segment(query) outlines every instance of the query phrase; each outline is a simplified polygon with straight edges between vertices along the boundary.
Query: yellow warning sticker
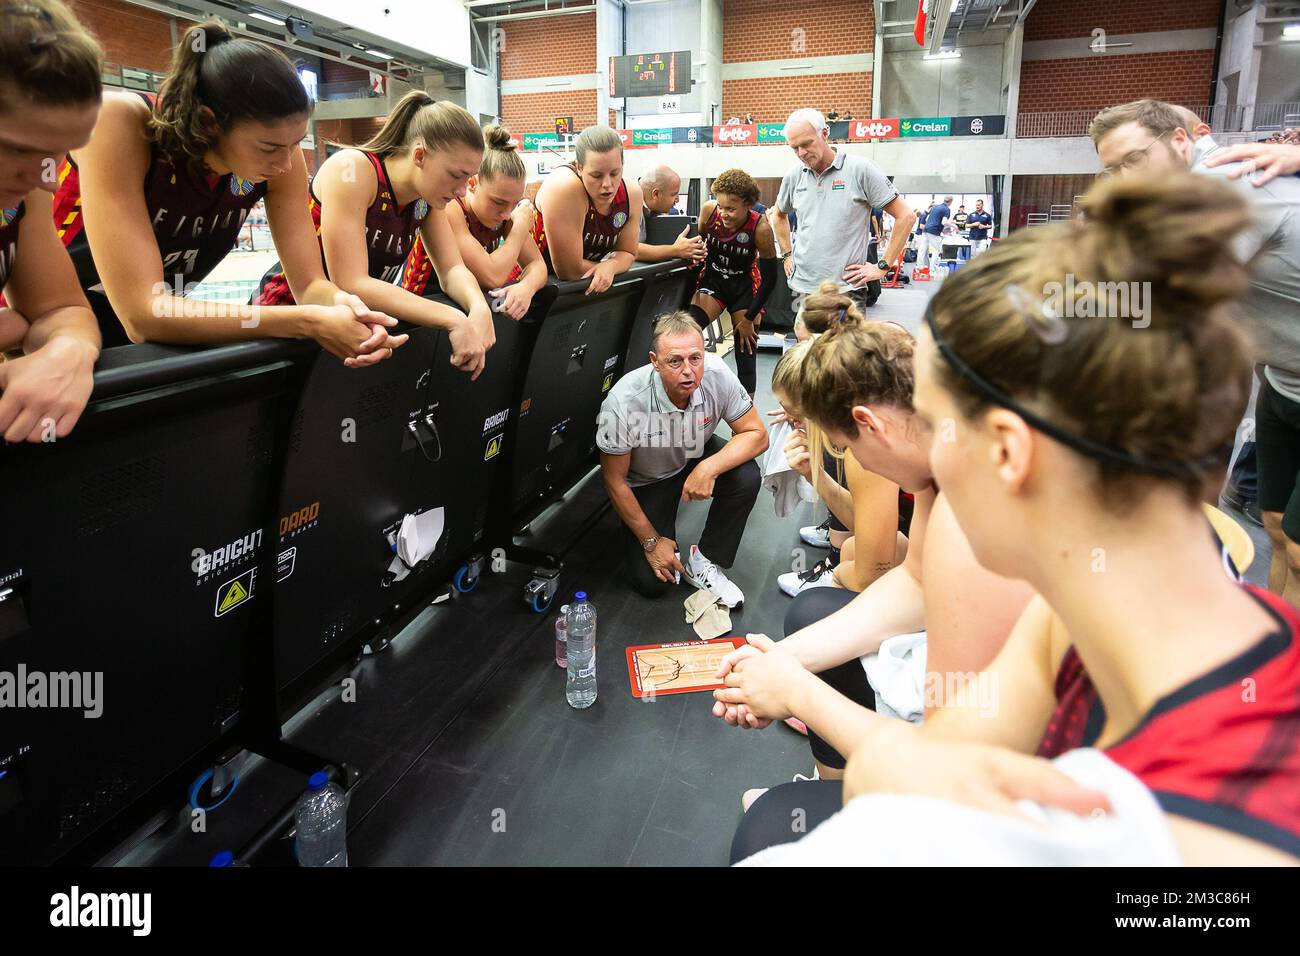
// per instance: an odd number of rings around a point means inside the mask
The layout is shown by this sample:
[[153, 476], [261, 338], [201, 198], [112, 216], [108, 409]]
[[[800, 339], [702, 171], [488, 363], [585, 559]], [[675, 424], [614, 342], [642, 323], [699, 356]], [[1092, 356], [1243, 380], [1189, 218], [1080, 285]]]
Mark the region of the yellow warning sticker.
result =
[[249, 600], [252, 596], [255, 582], [256, 572], [255, 568], [220, 585], [217, 590], [214, 616], [219, 617]]
[[610, 373], [604, 376], [602, 387], [602, 392], [606, 392], [611, 388], [613, 380], [613, 375]]
[[501, 448], [503, 440], [503, 436], [498, 435], [493, 437], [486, 446], [484, 460], [489, 460], [497, 455]]

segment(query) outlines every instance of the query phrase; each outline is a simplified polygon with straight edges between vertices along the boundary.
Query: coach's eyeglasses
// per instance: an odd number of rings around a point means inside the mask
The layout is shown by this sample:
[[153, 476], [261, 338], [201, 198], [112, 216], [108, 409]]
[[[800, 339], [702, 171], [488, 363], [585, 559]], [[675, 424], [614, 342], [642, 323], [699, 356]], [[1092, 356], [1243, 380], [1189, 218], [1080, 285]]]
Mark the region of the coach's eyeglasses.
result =
[[1154, 145], [1166, 136], [1175, 131], [1176, 128], [1166, 130], [1158, 135], [1145, 147], [1140, 150], [1134, 150], [1128, 154], [1117, 164], [1103, 168], [1096, 178], [1100, 179], [1114, 176], [1126, 170], [1133, 171], [1139, 170], [1146, 166], [1149, 159], [1149, 151]]

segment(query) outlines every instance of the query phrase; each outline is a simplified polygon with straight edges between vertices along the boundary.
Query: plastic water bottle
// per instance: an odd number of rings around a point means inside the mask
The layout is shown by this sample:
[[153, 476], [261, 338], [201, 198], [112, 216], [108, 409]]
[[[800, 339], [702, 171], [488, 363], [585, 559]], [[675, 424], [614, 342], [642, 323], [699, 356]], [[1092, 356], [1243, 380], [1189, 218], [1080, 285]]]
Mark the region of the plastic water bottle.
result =
[[313, 867], [347, 867], [346, 836], [346, 815], [348, 798], [342, 788], [330, 781], [324, 772], [315, 772], [308, 780], [309, 789], [299, 800], [295, 813], [298, 858], [300, 866]]
[[595, 702], [597, 694], [596, 659], [596, 610], [587, 600], [586, 592], [578, 592], [568, 614], [567, 667], [566, 697], [569, 704], [576, 709], [585, 709]]
[[569, 605], [562, 605], [559, 615], [555, 623], [555, 664], [561, 668], [567, 668], [567, 634]]

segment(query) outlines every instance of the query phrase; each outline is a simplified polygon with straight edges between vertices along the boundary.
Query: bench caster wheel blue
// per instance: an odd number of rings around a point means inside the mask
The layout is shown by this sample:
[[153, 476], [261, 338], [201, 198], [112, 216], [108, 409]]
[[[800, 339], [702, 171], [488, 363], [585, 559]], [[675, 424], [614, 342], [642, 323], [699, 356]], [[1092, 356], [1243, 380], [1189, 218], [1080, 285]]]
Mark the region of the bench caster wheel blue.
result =
[[453, 580], [453, 584], [457, 591], [461, 593], [467, 593], [473, 591], [477, 586], [479, 582], [479, 577], [475, 574], [471, 574], [470, 569], [468, 565], [462, 565], [455, 573]]

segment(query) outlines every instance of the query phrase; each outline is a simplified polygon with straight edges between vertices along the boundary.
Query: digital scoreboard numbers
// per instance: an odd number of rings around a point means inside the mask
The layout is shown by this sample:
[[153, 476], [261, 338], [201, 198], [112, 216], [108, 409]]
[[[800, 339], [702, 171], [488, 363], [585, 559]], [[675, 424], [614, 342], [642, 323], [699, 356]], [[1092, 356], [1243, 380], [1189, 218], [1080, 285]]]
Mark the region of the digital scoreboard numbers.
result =
[[687, 93], [691, 91], [691, 56], [689, 51], [677, 51], [610, 57], [610, 95], [615, 97], [658, 96]]

